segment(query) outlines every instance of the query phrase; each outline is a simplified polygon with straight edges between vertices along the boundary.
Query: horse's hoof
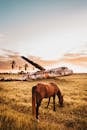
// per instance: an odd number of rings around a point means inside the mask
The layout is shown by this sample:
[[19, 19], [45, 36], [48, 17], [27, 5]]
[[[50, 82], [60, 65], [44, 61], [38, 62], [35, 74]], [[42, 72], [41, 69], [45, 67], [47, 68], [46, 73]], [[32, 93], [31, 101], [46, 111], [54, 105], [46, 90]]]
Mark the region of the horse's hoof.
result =
[[37, 120], [38, 124], [40, 121], [38, 118]]

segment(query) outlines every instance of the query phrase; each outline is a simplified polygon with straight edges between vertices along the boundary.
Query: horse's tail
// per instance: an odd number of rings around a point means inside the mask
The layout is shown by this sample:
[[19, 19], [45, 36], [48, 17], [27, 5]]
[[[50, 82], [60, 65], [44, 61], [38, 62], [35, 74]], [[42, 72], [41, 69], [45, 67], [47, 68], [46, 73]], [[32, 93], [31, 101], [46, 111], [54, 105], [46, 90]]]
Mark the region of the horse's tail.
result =
[[36, 93], [35, 92], [36, 86], [33, 86], [32, 89], [32, 114], [35, 115], [36, 115]]

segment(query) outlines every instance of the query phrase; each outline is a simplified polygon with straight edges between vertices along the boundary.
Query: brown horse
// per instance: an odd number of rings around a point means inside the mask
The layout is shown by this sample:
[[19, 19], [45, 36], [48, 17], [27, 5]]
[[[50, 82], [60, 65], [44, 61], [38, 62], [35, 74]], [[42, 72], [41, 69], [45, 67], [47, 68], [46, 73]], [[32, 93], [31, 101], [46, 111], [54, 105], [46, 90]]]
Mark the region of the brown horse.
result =
[[48, 103], [47, 108], [50, 102], [50, 97], [53, 97], [53, 109], [55, 112], [55, 98], [56, 94], [58, 97], [60, 106], [63, 106], [63, 97], [60, 90], [55, 83], [43, 84], [45, 83], [38, 83], [37, 85], [32, 87], [32, 114], [38, 119], [39, 106], [41, 105], [41, 102], [43, 98], [49, 98], [49, 99]]

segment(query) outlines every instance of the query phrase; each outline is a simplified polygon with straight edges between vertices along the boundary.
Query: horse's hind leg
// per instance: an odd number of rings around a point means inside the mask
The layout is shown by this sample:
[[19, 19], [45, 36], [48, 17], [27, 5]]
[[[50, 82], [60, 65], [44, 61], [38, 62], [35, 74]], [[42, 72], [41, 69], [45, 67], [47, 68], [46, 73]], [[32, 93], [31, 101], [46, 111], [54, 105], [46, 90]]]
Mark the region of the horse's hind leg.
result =
[[36, 117], [38, 120], [38, 112], [39, 106], [37, 102], [36, 111]]
[[48, 102], [46, 109], [47, 108], [48, 108], [50, 101], [50, 96]]
[[39, 111], [39, 109], [41, 102], [40, 100], [38, 103], [37, 101], [36, 110], [36, 119], [38, 119]]
[[55, 111], [55, 94], [53, 97], [53, 111]]

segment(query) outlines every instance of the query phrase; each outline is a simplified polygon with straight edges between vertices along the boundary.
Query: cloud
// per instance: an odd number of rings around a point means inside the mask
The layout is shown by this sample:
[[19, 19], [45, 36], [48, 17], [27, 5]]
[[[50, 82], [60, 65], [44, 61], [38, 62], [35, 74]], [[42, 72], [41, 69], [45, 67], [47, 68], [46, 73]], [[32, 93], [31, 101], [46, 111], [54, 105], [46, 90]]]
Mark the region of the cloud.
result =
[[19, 53], [8, 49], [1, 49], [5, 54], [10, 55], [19, 55]]
[[13, 50], [4, 49], [0, 49], [1, 54], [0, 57], [0, 61], [7, 61], [15, 59], [18, 57], [19, 57], [19, 53], [17, 52], [11, 51]]
[[60, 58], [60, 61], [59, 63], [62, 67], [62, 65], [66, 66], [70, 68], [75, 72], [83, 72], [87, 73], [87, 41], [86, 43], [79, 47], [69, 52], [64, 54], [62, 58]]
[[84, 42], [83, 45], [82, 45], [79, 47], [73, 50], [69, 53], [64, 54], [64, 55], [61, 60], [66, 62], [71, 63], [73, 64], [82, 66], [87, 67], [87, 42]]
[[66, 53], [63, 57], [62, 59], [61, 57], [61, 61], [73, 64], [78, 66], [79, 65], [85, 67], [87, 67], [87, 54], [85, 53]]
[[0, 51], [2, 51], [2, 55], [9, 56], [14, 56], [12, 55], [18, 56], [19, 54], [20, 53], [7, 49], [1, 49]]

